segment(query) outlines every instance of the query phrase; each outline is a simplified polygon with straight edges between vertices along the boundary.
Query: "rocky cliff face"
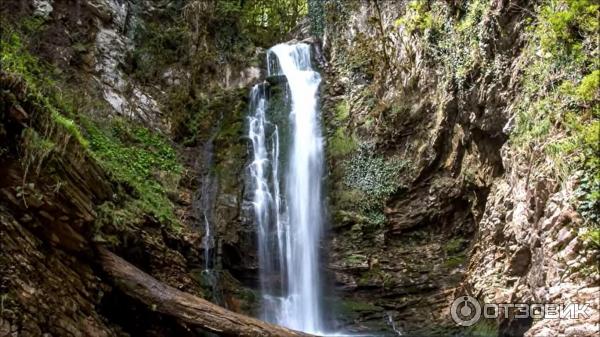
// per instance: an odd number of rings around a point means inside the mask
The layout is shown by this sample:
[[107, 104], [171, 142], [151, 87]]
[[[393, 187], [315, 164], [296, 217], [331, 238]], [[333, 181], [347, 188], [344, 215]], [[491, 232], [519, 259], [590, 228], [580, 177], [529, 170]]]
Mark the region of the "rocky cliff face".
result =
[[[202, 145], [213, 130], [215, 164], [222, 168], [214, 175], [218, 182], [215, 210], [221, 241], [232, 245], [230, 256], [244, 257], [238, 233], [250, 232], [230, 221], [240, 208], [237, 196], [245, 148], [241, 138], [246, 90], [241, 88], [255, 76], [253, 69], [237, 70], [245, 65], [228, 65], [211, 80], [214, 95], [202, 112], [213, 115], [195, 130], [194, 139], [185, 147], [174, 143], [166, 136], [182, 122], [173, 117], [172, 94], [185, 91], [192, 72], [188, 66], [172, 62], [173, 55], [143, 39], [149, 35], [157, 39], [151, 23], [162, 18], [164, 24], [173, 24], [171, 10], [181, 16], [181, 4], [119, 1], [87, 1], [77, 2], [33, 1], [3, 3], [0, 7], [2, 18], [2, 67], [0, 75], [0, 159], [2, 175], [0, 186], [2, 292], [1, 335], [32, 336], [184, 336], [201, 334], [180, 327], [173, 319], [163, 317], [115, 289], [98, 264], [96, 246], [106, 246], [166, 284], [198, 296], [219, 300], [220, 304], [236, 311], [250, 312], [255, 302], [254, 294], [225, 271], [220, 274], [219, 288], [215, 288], [203, 271], [202, 227], [194, 196], [201, 189], [203, 172], [216, 170], [202, 163]], [[148, 58], [159, 64], [144, 69]], [[161, 40], [161, 47], [176, 42]]]
[[[598, 74], [593, 59], [598, 57], [596, 7], [592, 2], [468, 1], [332, 1], [310, 1], [309, 20], [287, 37], [311, 42], [324, 80], [322, 90], [323, 127], [327, 145], [329, 224], [324, 272], [328, 274], [336, 295], [327, 299], [336, 327], [344, 330], [446, 336], [452, 334], [482, 336], [593, 336], [599, 329], [598, 217]], [[41, 1], [2, 3], [0, 10], [9, 27], [2, 30], [2, 71], [0, 79], [0, 213], [2, 252], [2, 333], [23, 336], [179, 336], [198, 335], [119, 292], [97, 265], [96, 245], [106, 246], [159, 280], [184, 291], [211, 299], [235, 311], [251, 313], [256, 306], [256, 234], [245, 184], [248, 144], [245, 138], [248, 87], [262, 77], [264, 51], [229, 13], [205, 2], [92, 0], [79, 2]], [[465, 293], [487, 303], [590, 303], [590, 317], [578, 319], [503, 319], [483, 321], [468, 329], [459, 329], [449, 316], [450, 302]], [[215, 230], [214, 241], [203, 242], [205, 215]], [[206, 248], [217, 272], [203, 273]]]
[[[329, 266], [342, 297], [348, 299], [348, 315], [341, 321], [359, 329], [383, 325], [389, 316], [403, 332], [448, 335], [453, 327], [449, 314], [450, 302], [460, 294], [470, 294], [488, 303], [524, 303], [575, 302], [591, 304], [590, 317], [580, 320], [501, 320], [481, 323], [478, 327], [504, 335], [592, 335], [598, 331], [598, 298], [597, 246], [584, 235], [594, 227], [577, 213], [577, 182], [581, 173], [573, 169], [560, 177], [548, 149], [518, 123], [529, 123], [521, 114], [528, 104], [549, 95], [544, 83], [560, 81], [534, 67], [554, 67], [550, 56], [540, 56], [539, 34], [550, 33], [530, 30], [532, 20], [543, 26], [549, 12], [567, 8], [549, 8], [547, 4], [512, 1], [478, 1], [447, 4], [432, 2], [398, 3], [379, 1], [346, 3], [332, 2], [325, 5], [324, 48], [327, 60], [324, 100], [328, 138], [331, 192], [331, 249]], [[544, 134], [557, 142], [565, 138], [564, 128], [558, 125]], [[578, 64], [579, 80], [592, 71], [584, 64]], [[541, 82], [534, 94], [529, 87], [533, 77]], [[582, 102], [580, 108], [583, 114], [590, 106]], [[574, 77], [554, 72], [566, 80]]]

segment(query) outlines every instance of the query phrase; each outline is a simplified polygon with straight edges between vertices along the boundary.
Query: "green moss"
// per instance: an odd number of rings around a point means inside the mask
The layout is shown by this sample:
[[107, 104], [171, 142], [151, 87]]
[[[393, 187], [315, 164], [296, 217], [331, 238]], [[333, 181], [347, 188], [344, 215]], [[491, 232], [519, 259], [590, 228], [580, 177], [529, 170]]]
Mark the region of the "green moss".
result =
[[592, 228], [587, 231], [583, 234], [582, 233], [582, 238], [587, 242], [589, 246], [593, 248], [593, 249], [600, 250], [600, 228], [596, 227], [597, 228]]
[[[175, 191], [182, 169], [176, 153], [166, 137], [132, 122], [117, 118], [107, 122], [93, 121], [84, 117], [78, 108], [81, 103], [76, 99], [79, 94], [71, 90], [61, 78], [55, 76], [56, 71], [53, 67], [42, 62], [28, 52], [26, 46], [27, 38], [21, 35], [29, 29], [20, 30], [10, 28], [3, 30], [0, 42], [3, 70], [20, 75], [27, 85], [28, 99], [35, 107], [34, 116], [38, 130], [44, 130], [45, 134], [39, 134], [28, 127], [23, 136], [23, 145], [26, 150], [24, 164], [27, 169], [34, 168], [38, 171], [44, 159], [56, 149], [64, 150], [70, 139], [74, 139], [84, 150], [88, 150], [107, 172], [131, 192], [131, 197], [117, 203], [106, 203], [99, 207], [97, 225], [102, 226], [108, 224], [119, 227], [138, 223], [144, 214], [151, 214], [161, 221], [175, 226], [179, 224], [173, 212], [173, 205], [167, 196]], [[85, 127], [85, 137], [76, 121], [81, 122]]]
[[577, 87], [576, 92], [580, 100], [585, 101], [591, 101], [597, 99], [600, 88], [600, 70], [594, 70], [593, 72], [587, 75], [582, 79], [581, 84]]
[[537, 161], [540, 152], [531, 152], [532, 149], [541, 149], [553, 162], [552, 168], [560, 179], [564, 179], [579, 171], [583, 172], [577, 192], [576, 204], [586, 223], [591, 224], [598, 223], [599, 218], [595, 216], [600, 210], [600, 197], [597, 191], [600, 185], [600, 158], [598, 160], [600, 124], [600, 107], [598, 103], [599, 72], [594, 52], [598, 47], [597, 35], [598, 23], [596, 16], [599, 5], [595, 2], [586, 0], [563, 0], [550, 3], [545, 3], [539, 6], [537, 19], [526, 32], [530, 42], [523, 51], [531, 61], [524, 69], [521, 95], [516, 102], [516, 127], [509, 138], [515, 149]]
[[360, 265], [366, 262], [367, 261], [367, 257], [365, 255], [359, 254], [352, 254], [344, 258], [344, 262], [350, 265]]
[[336, 301], [336, 311], [345, 316], [356, 316], [366, 312], [376, 312], [382, 310], [382, 308], [372, 304], [368, 302], [363, 301], [353, 300], [348, 299], [346, 300], [342, 300]]
[[467, 242], [464, 238], [454, 238], [450, 240], [444, 245], [444, 251], [449, 255], [455, 254], [460, 252], [463, 251]]
[[444, 262], [444, 267], [448, 268], [450, 269], [455, 268], [464, 264], [466, 260], [466, 256], [463, 254], [459, 254], [461, 255], [449, 256]]
[[[20, 76], [26, 82], [28, 99], [33, 105], [42, 111], [49, 112], [52, 122], [61, 129], [71, 136], [85, 148], [89, 145], [82, 135], [79, 128], [69, 116], [75, 115], [74, 100], [75, 94], [71, 94], [68, 90], [59, 90], [58, 87], [63, 87], [55, 77], [56, 68], [42, 62], [28, 52], [22, 33], [13, 28], [9, 27], [0, 35], [0, 59], [3, 70]], [[26, 24], [26, 33], [31, 27]], [[52, 137], [50, 133], [42, 137]], [[38, 22], [35, 18], [31, 22]]]
[[54, 122], [61, 126], [72, 136], [85, 148], [88, 148], [89, 142], [82, 135], [78, 125], [76, 125], [74, 121], [56, 112], [52, 112], [51, 116]]
[[349, 103], [345, 100], [344, 100], [335, 105], [335, 109], [334, 122], [341, 123], [346, 122], [350, 115], [350, 107]]
[[335, 157], [342, 157], [351, 153], [356, 150], [358, 145], [356, 140], [352, 136], [348, 136], [346, 128], [338, 128], [335, 132], [329, 141], [328, 148], [329, 154]]
[[443, 247], [445, 253], [447, 257], [443, 264], [447, 268], [451, 269], [463, 265], [466, 261], [466, 255], [464, 251], [468, 242], [465, 238], [457, 237], [449, 240]]

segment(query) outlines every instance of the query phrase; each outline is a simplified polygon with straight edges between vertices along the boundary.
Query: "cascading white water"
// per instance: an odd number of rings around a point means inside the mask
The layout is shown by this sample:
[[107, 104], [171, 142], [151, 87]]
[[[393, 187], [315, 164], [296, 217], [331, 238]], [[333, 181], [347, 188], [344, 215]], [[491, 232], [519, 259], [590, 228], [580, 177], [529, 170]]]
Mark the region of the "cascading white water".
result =
[[[319, 246], [322, 230], [322, 200], [323, 146], [318, 112], [317, 93], [321, 76], [312, 69], [310, 59], [310, 46], [306, 44], [280, 44], [271, 48], [267, 54], [269, 76], [286, 76], [291, 106], [288, 122], [290, 148], [285, 159], [287, 166], [282, 180], [285, 184], [285, 198], [281, 197], [280, 174], [279, 127], [266, 119], [267, 103], [264, 84], [256, 85], [251, 92], [251, 115], [249, 119], [249, 137], [252, 141], [254, 157], [250, 169], [254, 187], [253, 203], [258, 232], [261, 287], [263, 292], [263, 319], [283, 325], [293, 329], [314, 333], [323, 332], [322, 310], [320, 305]], [[269, 145], [266, 140], [270, 137], [273, 142]]]
[[[266, 84], [262, 83], [254, 86], [250, 94], [251, 102], [250, 106], [251, 114], [249, 118], [249, 137], [252, 142], [253, 154], [253, 160], [250, 166], [250, 172], [254, 188], [253, 193], [253, 202], [254, 216], [258, 230], [261, 290], [266, 294], [272, 294], [274, 290], [272, 284], [268, 279], [275, 269], [277, 261], [272, 258], [271, 250], [274, 246], [271, 238], [273, 218], [279, 223], [279, 203], [278, 158], [278, 152], [279, 146], [277, 137], [274, 138], [270, 159], [267, 147], [267, 129], [270, 125], [266, 119], [266, 108], [267, 104], [265, 90]], [[271, 306], [263, 305], [263, 319], [270, 321], [276, 321], [275, 312]], [[274, 198], [270, 190], [269, 186], [278, 186]], [[268, 167], [271, 163], [272, 169], [271, 181], [269, 180]], [[277, 247], [278, 251], [282, 251], [282, 247]], [[274, 131], [273, 136], [278, 135]]]
[[291, 99], [291, 146], [289, 154], [289, 163], [286, 178], [286, 192], [288, 211], [288, 229], [286, 233], [290, 245], [286, 247], [287, 281], [287, 297], [283, 303], [281, 324], [291, 328], [309, 332], [318, 332], [322, 330], [322, 316], [320, 302], [320, 282], [318, 269], [319, 257], [319, 246], [322, 228], [322, 204], [321, 187], [323, 160], [323, 147], [317, 105], [317, 92], [320, 81], [320, 75], [312, 70], [310, 62], [310, 47], [305, 44], [289, 45], [281, 44], [272, 48], [271, 52], [276, 55], [281, 72], [287, 78]]

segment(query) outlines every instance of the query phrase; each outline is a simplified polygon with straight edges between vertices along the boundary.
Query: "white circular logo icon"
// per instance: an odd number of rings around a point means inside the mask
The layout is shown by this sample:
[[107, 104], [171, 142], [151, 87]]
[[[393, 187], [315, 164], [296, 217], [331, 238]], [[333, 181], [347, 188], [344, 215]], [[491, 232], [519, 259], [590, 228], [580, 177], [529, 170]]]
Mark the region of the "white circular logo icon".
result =
[[451, 315], [454, 322], [459, 325], [464, 326], [470, 326], [476, 323], [480, 319], [481, 315], [481, 307], [478, 301], [474, 298], [470, 296], [461, 296], [454, 300], [451, 306]]

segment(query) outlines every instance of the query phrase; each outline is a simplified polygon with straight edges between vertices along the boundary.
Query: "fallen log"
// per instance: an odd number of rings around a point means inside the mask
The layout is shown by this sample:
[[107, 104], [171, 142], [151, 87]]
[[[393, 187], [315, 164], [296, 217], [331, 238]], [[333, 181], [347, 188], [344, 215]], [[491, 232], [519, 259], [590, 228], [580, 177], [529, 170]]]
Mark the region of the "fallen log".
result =
[[98, 248], [103, 269], [115, 282], [116, 286], [127, 295], [137, 299], [150, 307], [155, 311], [171, 316], [182, 322], [188, 327], [200, 328], [214, 333], [221, 336], [263, 337], [315, 337], [315, 335], [295, 331], [230, 311], [217, 305], [188, 293], [180, 291], [157, 280], [118, 256], [104, 248]]

